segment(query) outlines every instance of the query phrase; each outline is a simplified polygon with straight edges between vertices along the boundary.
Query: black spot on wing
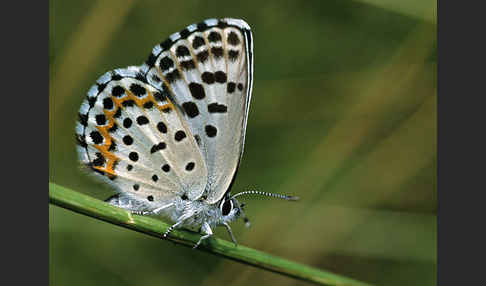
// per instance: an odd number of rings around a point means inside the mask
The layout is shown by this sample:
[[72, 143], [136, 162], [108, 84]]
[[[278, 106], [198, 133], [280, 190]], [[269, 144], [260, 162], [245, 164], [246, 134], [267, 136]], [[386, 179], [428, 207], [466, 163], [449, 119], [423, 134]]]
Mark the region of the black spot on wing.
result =
[[206, 62], [209, 56], [209, 54], [207, 50], [203, 50], [205, 51], [202, 51], [196, 55], [198, 61], [202, 63]]
[[223, 56], [223, 53], [224, 51], [222, 47], [213, 47], [212, 49], [211, 47], [211, 52], [216, 59], [217, 59]]
[[236, 61], [238, 57], [239, 53], [237, 50], [229, 50], [228, 55], [229, 59], [232, 61]]
[[[191, 94], [195, 99], [200, 99], [198, 100], [205, 98], [205, 92], [203, 87], [201, 84], [193, 82], [192, 81], [189, 85], [189, 87]], [[204, 76], [205, 72], [204, 74], [203, 72], [203, 78]]]
[[103, 136], [97, 131], [92, 131], [90, 134], [90, 136], [92, 140], [95, 144], [99, 144], [103, 142]]
[[194, 162], [190, 162], [186, 165], [185, 170], [188, 171], [192, 171], [194, 169], [195, 165], [195, 164]]
[[174, 62], [173, 61], [170, 57], [166, 56], [160, 60], [159, 65], [162, 71], [165, 71], [169, 69], [174, 66]]
[[99, 125], [105, 125], [106, 123], [106, 116], [103, 114], [99, 114], [95, 116], [96, 123]]
[[123, 137], [122, 140], [124, 144], [128, 146], [133, 144], [133, 140], [134, 141], [132, 137], [129, 135], [127, 135]]
[[174, 138], [177, 142], [179, 142], [185, 138], [186, 138], [186, 135], [184, 131], [180, 130], [176, 132]]
[[179, 57], [183, 57], [188, 56], [190, 55], [190, 51], [189, 50], [186, 46], [181, 45], [176, 48], [176, 56]]
[[227, 111], [227, 106], [222, 104], [214, 103], [212, 103], [208, 105], [208, 112], [213, 113], [226, 113]]
[[124, 127], [127, 128], [131, 127], [132, 123], [132, 120], [131, 119], [127, 117], [127, 118], [124, 119], [123, 124]]
[[104, 109], [111, 110], [114, 106], [113, 99], [112, 101], [111, 97], [107, 97], [103, 99], [103, 105]]
[[219, 83], [225, 83], [227, 80], [227, 76], [225, 72], [221, 71], [216, 71], [214, 74], [215, 81]]
[[182, 61], [180, 64], [183, 70], [190, 70], [195, 69], [195, 64], [193, 60], [191, 59], [187, 61]]
[[135, 101], [131, 99], [130, 99], [123, 101], [122, 104], [123, 107], [133, 107], [135, 105]]
[[137, 120], [137, 124], [140, 125], [144, 125], [149, 123], [149, 121], [147, 117], [142, 115], [140, 116], [138, 116], [136, 120]]
[[146, 93], [146, 89], [140, 85], [135, 83], [130, 85], [130, 90], [135, 96], [140, 97], [144, 95]]
[[162, 122], [159, 122], [157, 125], [157, 129], [160, 131], [158, 132], [165, 133], [163, 134], [167, 133], [167, 129], [166, 125]]
[[161, 168], [165, 173], [166, 171], [166, 173], [170, 171], [170, 166], [168, 164], [164, 164]]
[[227, 87], [227, 91], [228, 93], [232, 93], [234, 92], [236, 87], [236, 83], [232, 82], [228, 82]]
[[153, 145], [150, 151], [151, 155], [152, 154], [160, 150], [164, 150], [166, 147], [166, 143], [162, 142], [159, 143], [154, 145]]
[[221, 39], [221, 35], [218, 32], [214, 31], [212, 31], [208, 36], [209, 43], [210, 42], [214, 42], [212, 43], [219, 42], [220, 42], [222, 38]]
[[227, 38], [229, 44], [235, 46], [239, 45], [240, 41], [237, 35], [234, 31], [231, 31], [228, 36], [228, 40]]
[[129, 159], [134, 162], [138, 161], [139, 157], [137, 152], [130, 152], [129, 155]]
[[184, 109], [184, 110], [189, 117], [192, 118], [197, 117], [195, 116], [199, 115], [199, 111], [196, 104], [193, 102], [186, 102], [182, 104], [182, 106]]
[[117, 97], [121, 97], [124, 94], [125, 90], [124, 88], [118, 85], [114, 87], [113, 87], [111, 92], [113, 96]]
[[215, 78], [213, 73], [209, 72], [204, 72], [201, 76], [202, 79], [204, 83], [211, 84], [213, 84], [215, 82]]
[[205, 43], [204, 39], [200, 36], [195, 36], [192, 42], [192, 46], [195, 50], [199, 48], [201, 46], [205, 45]]
[[178, 69], [174, 69], [173, 71], [166, 74], [166, 78], [169, 83], [172, 83], [177, 80], [181, 78], [181, 76]]
[[143, 106], [145, 109], [151, 109], [153, 107], [153, 103], [152, 101], [148, 101], [144, 103]]
[[211, 125], [206, 125], [205, 128], [206, 135], [209, 137], [215, 137], [217, 135], [217, 131], [216, 127], [215, 127]]

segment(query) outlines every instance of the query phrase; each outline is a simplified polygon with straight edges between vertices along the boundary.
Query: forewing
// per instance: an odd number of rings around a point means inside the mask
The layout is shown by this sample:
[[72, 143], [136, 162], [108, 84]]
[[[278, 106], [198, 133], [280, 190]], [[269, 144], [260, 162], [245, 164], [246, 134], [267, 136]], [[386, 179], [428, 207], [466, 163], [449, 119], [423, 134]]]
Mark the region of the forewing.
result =
[[76, 129], [76, 134], [78, 141], [78, 153], [81, 161], [119, 191], [156, 206], [171, 200], [176, 196], [187, 196], [190, 200], [200, 197], [207, 183], [207, 170], [200, 151], [194, 138], [179, 110], [174, 105], [164, 92], [148, 84], [138, 67], [131, 67], [126, 69], [120, 69], [108, 73], [101, 77], [88, 93], [88, 97], [82, 104]]
[[152, 53], [141, 69], [147, 72], [146, 77], [149, 83], [170, 94], [179, 110], [187, 120], [190, 129], [198, 143], [208, 170], [206, 192], [208, 203], [213, 203], [219, 200], [230, 187], [235, 175], [243, 152], [247, 118], [251, 94], [253, 65], [252, 38], [250, 28], [244, 20], [230, 19], [210, 19], [198, 24], [191, 25], [180, 32], [171, 35], [169, 39], [154, 48]]

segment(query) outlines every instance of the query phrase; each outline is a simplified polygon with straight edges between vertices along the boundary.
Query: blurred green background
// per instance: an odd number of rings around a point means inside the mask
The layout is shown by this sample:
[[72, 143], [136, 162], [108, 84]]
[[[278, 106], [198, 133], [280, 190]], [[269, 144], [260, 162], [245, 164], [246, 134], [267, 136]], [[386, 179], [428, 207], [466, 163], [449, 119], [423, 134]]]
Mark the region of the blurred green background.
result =
[[[74, 127], [78, 109], [87, 91], [99, 76], [112, 69], [143, 63], [153, 47], [173, 33], [207, 18], [244, 18], [253, 29], [255, 54], [255, 78], [247, 132], [245, 151], [233, 192], [251, 189], [298, 195], [303, 199], [297, 203], [268, 199], [246, 198], [246, 212], [252, 221], [252, 228], [246, 229], [240, 220], [232, 225], [236, 236], [241, 244], [377, 285], [436, 285], [437, 257], [437, 26], [435, 1], [396, 1], [374, 0], [352, 1], [114, 1], [50, 1], [49, 15], [50, 115], [49, 172], [51, 181], [103, 200], [113, 192], [80, 172], [74, 147]], [[307, 285], [302, 282], [190, 249], [86, 217], [54, 206], [50, 206], [49, 227], [50, 285], [265, 285]], [[230, 240], [223, 228], [216, 231], [219, 237]]]

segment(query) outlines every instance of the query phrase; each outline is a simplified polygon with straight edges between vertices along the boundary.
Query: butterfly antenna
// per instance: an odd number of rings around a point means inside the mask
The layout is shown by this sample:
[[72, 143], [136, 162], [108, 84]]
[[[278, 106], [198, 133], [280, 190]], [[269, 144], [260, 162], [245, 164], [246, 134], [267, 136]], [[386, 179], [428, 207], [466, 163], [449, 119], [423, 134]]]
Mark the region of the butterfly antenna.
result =
[[242, 195], [260, 195], [278, 198], [290, 201], [296, 201], [300, 199], [300, 198], [296, 196], [292, 196], [279, 194], [271, 193], [259, 191], [246, 191], [235, 194], [230, 198], [232, 199]]

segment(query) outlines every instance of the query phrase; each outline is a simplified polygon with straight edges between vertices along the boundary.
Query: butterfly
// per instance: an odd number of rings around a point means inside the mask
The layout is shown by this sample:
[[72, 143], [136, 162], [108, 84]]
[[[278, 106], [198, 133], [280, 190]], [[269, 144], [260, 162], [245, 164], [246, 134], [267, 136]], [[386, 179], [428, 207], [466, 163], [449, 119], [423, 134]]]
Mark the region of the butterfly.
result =
[[231, 195], [230, 190], [235, 178], [244, 149], [245, 135], [253, 81], [253, 40], [250, 27], [244, 20], [226, 18], [222, 19], [210, 19], [191, 25], [154, 47], [146, 62], [140, 66], [132, 66], [107, 72], [92, 86], [80, 108], [76, 129], [77, 149], [80, 161], [97, 177], [113, 187], [117, 193], [106, 200], [109, 204], [120, 207], [138, 215], [160, 215], [173, 223], [164, 234], [165, 238], [174, 229], [179, 227], [200, 232], [202, 236], [193, 248], [214, 234], [212, 229], [217, 226], [225, 226], [233, 242], [238, 244], [228, 224], [240, 217], [250, 226], [243, 210], [244, 205], [237, 200], [239, 196], [255, 194], [296, 201], [298, 197], [250, 190]]

